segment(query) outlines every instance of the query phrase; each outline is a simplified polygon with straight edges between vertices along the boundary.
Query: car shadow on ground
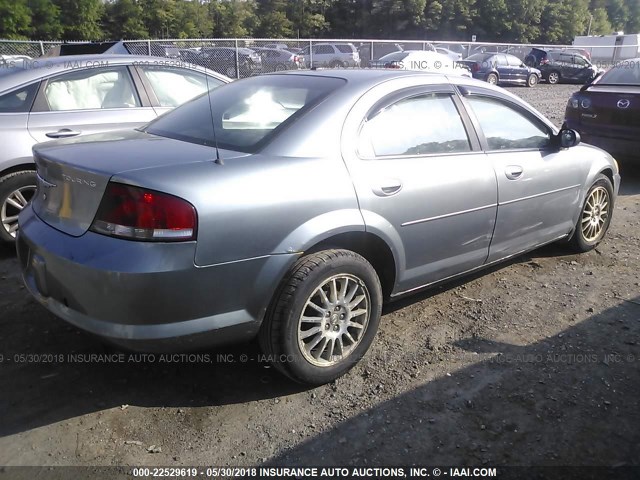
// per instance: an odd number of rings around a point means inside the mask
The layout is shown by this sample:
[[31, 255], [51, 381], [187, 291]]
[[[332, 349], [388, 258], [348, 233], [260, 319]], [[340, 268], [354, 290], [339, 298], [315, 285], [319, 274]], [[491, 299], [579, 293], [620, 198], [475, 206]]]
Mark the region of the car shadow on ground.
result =
[[[311, 389], [289, 380], [270, 367], [268, 361], [260, 352], [257, 342], [235, 345], [213, 351], [203, 351], [182, 355], [139, 354], [124, 352], [106, 346], [97, 338], [65, 323], [48, 312], [25, 292], [20, 301], [9, 304], [0, 319], [0, 357], [0, 383], [3, 387], [3, 394], [0, 398], [0, 411], [10, 412], [0, 424], [0, 436], [10, 435], [75, 417], [127, 404], [145, 407], [185, 407], [218, 406], [279, 397]], [[452, 289], [515, 263], [529, 263], [538, 258], [570, 255], [570, 251], [561, 245], [553, 244], [506, 262], [385, 305], [385, 315]]]
[[629, 160], [627, 161], [620, 161], [619, 163], [621, 179], [621, 185], [619, 193], [621, 195], [635, 195], [640, 194], [640, 163], [638, 160], [634, 161]]
[[[481, 338], [470, 338], [452, 343], [459, 355], [476, 359], [470, 366], [426, 382], [416, 382], [415, 388], [365, 411], [289, 450], [269, 462], [275, 465], [486, 465], [599, 465], [612, 466], [637, 465], [640, 454], [640, 351], [638, 344], [640, 329], [640, 296], [595, 315], [553, 337], [525, 346], [508, 344]], [[524, 470], [517, 477], [524, 478]]]

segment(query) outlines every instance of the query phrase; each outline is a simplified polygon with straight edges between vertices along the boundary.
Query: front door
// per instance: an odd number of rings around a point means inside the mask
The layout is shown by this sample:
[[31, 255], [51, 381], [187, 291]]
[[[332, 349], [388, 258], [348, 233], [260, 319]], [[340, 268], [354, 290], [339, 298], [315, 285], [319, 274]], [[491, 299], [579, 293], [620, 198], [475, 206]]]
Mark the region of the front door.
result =
[[552, 128], [516, 104], [494, 96], [483, 89], [478, 89], [465, 98], [476, 117], [481, 130], [481, 140], [494, 169], [498, 184], [498, 214], [488, 261], [492, 261], [507, 257], [558, 238], [568, 233], [574, 225], [573, 214], [577, 211], [582, 182], [587, 173], [582, 162], [578, 159], [552, 146]]
[[76, 70], [50, 78], [43, 84], [29, 116], [28, 131], [37, 143], [54, 139], [71, 137], [83, 134], [97, 133], [112, 130], [138, 127], [157, 117], [152, 107], [142, 107], [127, 66], [113, 66], [115, 67], [88, 68]]

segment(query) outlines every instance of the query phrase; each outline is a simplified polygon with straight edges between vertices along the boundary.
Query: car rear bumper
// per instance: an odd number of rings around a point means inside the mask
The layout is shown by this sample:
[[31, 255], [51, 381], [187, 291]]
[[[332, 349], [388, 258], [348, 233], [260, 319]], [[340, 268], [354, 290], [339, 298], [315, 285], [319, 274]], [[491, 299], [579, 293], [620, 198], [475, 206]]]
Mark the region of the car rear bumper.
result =
[[204, 267], [194, 266], [195, 242], [165, 243], [137, 242], [117, 239], [89, 232], [75, 239], [45, 224], [28, 205], [21, 214], [17, 250], [25, 284], [32, 295], [52, 313], [79, 328], [101, 337], [107, 341], [129, 349], [141, 351], [181, 351], [252, 339], [256, 334], [280, 279], [297, 257], [293, 255], [274, 255]]

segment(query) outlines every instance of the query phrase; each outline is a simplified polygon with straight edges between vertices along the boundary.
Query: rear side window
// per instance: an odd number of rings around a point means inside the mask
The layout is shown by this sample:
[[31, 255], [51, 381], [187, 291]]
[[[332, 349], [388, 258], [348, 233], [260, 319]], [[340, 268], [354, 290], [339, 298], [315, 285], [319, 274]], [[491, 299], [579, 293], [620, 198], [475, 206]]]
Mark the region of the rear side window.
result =
[[490, 150], [531, 149], [539, 149], [547, 147], [551, 140], [551, 135], [548, 129], [539, 122], [527, 116], [518, 110], [497, 99], [486, 97], [476, 97], [470, 96], [468, 100], [482, 128]]
[[342, 79], [327, 77], [274, 75], [248, 78], [240, 82], [234, 82], [195, 99], [169, 113], [162, 116], [147, 126], [145, 131], [157, 135], [209, 146], [216, 145], [221, 148], [250, 153], [255, 152], [297, 118], [337, 89], [347, 83]]
[[507, 56], [507, 59], [509, 66], [520, 66], [523, 62], [518, 58], [514, 56]]
[[178, 68], [151, 67], [143, 66], [138, 68], [140, 68], [148, 80], [152, 87], [161, 106], [164, 107], [176, 107], [190, 100], [207, 91], [207, 88], [212, 89], [222, 85], [222, 81], [212, 77], [208, 77], [202, 73], [191, 70]]
[[355, 48], [349, 45], [338, 45], [336, 46], [339, 51], [343, 53], [353, 53], [355, 50]]
[[13, 91], [0, 96], [0, 113], [14, 113], [29, 112], [38, 89], [40, 83], [37, 82]]
[[358, 141], [358, 153], [363, 158], [435, 154], [447, 154], [471, 151], [471, 147], [461, 118], [450, 95], [433, 93], [407, 98], [386, 107], [372, 116], [363, 124]]

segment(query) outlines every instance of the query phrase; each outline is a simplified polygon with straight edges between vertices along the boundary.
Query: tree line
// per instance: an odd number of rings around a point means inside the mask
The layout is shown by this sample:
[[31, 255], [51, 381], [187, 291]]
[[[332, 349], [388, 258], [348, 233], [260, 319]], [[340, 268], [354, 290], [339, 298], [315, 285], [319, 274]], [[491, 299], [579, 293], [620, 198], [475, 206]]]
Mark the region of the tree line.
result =
[[574, 36], [588, 34], [609, 34], [615, 31], [640, 33], [640, 0], [291, 0], [0, 0], [0, 38], [42, 40], [117, 40], [122, 39], [251, 37], [260, 38], [340, 38], [468, 40], [475, 34], [478, 42], [570, 43]]

